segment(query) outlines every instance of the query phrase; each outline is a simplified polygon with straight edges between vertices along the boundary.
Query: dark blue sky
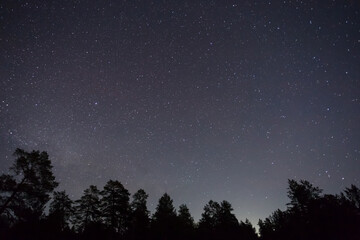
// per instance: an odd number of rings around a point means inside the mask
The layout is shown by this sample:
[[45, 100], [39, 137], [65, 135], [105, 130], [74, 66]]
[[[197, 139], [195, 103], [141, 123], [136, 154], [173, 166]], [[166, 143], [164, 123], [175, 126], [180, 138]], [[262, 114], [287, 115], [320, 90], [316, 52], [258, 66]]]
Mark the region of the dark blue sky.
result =
[[248, 218], [255, 223], [278, 208], [285, 209], [287, 179], [306, 179], [329, 193], [338, 193], [352, 183], [359, 185], [360, 167], [360, 5], [357, 1], [120, 1], [1, 1], [0, 8], [0, 170], [6, 172], [14, 159], [11, 155], [15, 148], [46, 150], [52, 159], [56, 176], [60, 184], [59, 189], [64, 189], [76, 200], [91, 183], [102, 187], [110, 178], [120, 180], [132, 193], [143, 187], [150, 196], [149, 207], [152, 211], [160, 196], [166, 191], [174, 200], [176, 206], [186, 202], [196, 220], [200, 217], [204, 204], [211, 199], [218, 201], [225, 199], [231, 202], [239, 220]]

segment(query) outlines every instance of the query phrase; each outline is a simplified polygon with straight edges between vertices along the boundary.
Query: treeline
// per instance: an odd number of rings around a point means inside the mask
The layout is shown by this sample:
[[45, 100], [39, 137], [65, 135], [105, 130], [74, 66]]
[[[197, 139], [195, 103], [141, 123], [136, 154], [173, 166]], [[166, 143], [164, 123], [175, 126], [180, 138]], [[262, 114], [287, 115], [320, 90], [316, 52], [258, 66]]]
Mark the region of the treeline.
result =
[[290, 200], [285, 211], [277, 210], [270, 216], [264, 220], [259, 220], [259, 235], [248, 220], [239, 222], [233, 213], [233, 209], [230, 203], [226, 201], [219, 202], [209, 201], [205, 206], [199, 222], [195, 223], [187, 206], [183, 203], [177, 210], [173, 205], [173, 201], [169, 195], [165, 193], [159, 200], [154, 214], [151, 215], [147, 207], [148, 195], [142, 188], [131, 196], [128, 190], [118, 181], [109, 180], [101, 190], [92, 185], [84, 191], [80, 199], [72, 201], [65, 191], [53, 191], [58, 185], [53, 174], [51, 162], [47, 153], [37, 151], [27, 152], [18, 148], [14, 154], [16, 159], [8, 174], [0, 175], [0, 239], [112, 239], [124, 239], [128, 240], [153, 239], [175, 240], [179, 239], [236, 239], [250, 240], [261, 239], [266, 240], [299, 239], [360, 239], [360, 189], [353, 185], [339, 195], [322, 194], [322, 190], [305, 181], [289, 180], [288, 195]]

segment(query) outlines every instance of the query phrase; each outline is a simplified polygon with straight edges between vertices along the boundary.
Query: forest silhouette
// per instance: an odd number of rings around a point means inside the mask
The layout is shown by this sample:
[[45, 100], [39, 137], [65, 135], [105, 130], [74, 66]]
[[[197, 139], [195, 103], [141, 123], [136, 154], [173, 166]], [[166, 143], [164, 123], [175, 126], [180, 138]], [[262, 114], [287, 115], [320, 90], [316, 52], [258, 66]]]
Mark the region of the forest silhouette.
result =
[[8, 174], [0, 175], [0, 239], [56, 239], [94, 239], [111, 240], [115, 239], [134, 240], [146, 239], [153, 240], [207, 239], [212, 240], [229, 239], [250, 240], [261, 239], [265, 240], [302, 239], [347, 239], [351, 240], [360, 239], [360, 189], [353, 184], [338, 195], [323, 194], [321, 189], [304, 180], [298, 181], [288, 180], [288, 192], [289, 202], [285, 210], [277, 210], [264, 220], [259, 220], [259, 234], [248, 219], [239, 222], [234, 214], [231, 204], [227, 201], [217, 202], [210, 200], [204, 207], [200, 220], [196, 224], [187, 206], [183, 204], [176, 210], [170, 196], [166, 193], [159, 199], [155, 212], [152, 216], [147, 208], [148, 194], [141, 188], [131, 196], [129, 192], [119, 181], [109, 180], [101, 190], [92, 185], [85, 189], [81, 198], [75, 201], [71, 200], [65, 191], [54, 191], [58, 185], [52, 171], [52, 165], [47, 153], [37, 151], [27, 152], [21, 149], [17, 149], [14, 154], [16, 159]]

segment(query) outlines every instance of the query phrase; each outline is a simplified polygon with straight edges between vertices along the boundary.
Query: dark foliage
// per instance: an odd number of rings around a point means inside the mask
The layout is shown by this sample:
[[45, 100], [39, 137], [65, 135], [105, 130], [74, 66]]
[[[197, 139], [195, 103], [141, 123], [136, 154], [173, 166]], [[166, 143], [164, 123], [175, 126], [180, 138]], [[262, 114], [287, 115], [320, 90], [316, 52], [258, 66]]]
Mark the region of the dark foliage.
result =
[[[27, 152], [21, 149], [16, 149], [14, 155], [16, 158], [15, 162], [9, 170], [9, 174], [4, 174], [0, 176], [0, 238], [15, 235], [22, 239], [26, 239], [29, 236], [37, 235], [37, 231], [40, 227], [46, 203], [50, 200], [50, 194], [58, 185], [52, 172], [52, 166], [47, 153], [37, 151]], [[28, 236], [24, 238], [21, 236]]]
[[83, 196], [79, 200], [75, 201], [75, 213], [73, 223], [76, 230], [80, 232], [82, 231], [86, 232], [90, 228], [96, 225], [101, 223], [102, 218], [100, 208], [100, 192], [96, 186], [92, 185], [87, 189], [85, 190]]
[[119, 181], [115, 181], [109, 180], [106, 184], [103, 191], [101, 193], [102, 198], [101, 201], [101, 214], [103, 221], [107, 227], [109, 229], [114, 232], [118, 235], [124, 235], [129, 227], [130, 214], [129, 193]]
[[74, 214], [73, 202], [65, 192], [66, 191], [62, 191], [58, 192], [54, 192], [53, 196], [53, 200], [50, 205], [48, 218], [46, 218], [47, 222], [47, 228], [53, 232], [57, 232], [57, 235], [61, 235], [64, 232], [69, 232], [70, 230], [70, 220], [71, 216]]
[[7, 219], [11, 223], [18, 221], [32, 221], [40, 219], [41, 216], [46, 203], [49, 201], [51, 193], [58, 184], [53, 176], [51, 163], [46, 152], [41, 152], [37, 151], [27, 152], [21, 149], [16, 149], [14, 154], [17, 158], [10, 170], [10, 174], [8, 175], [4, 174], [0, 176], [0, 215]]
[[192, 239], [194, 238], [195, 230], [195, 225], [193, 217], [192, 217], [188, 208], [185, 204], [183, 204], [179, 206], [177, 221], [178, 235], [179, 240], [180, 239]]
[[151, 227], [154, 239], [176, 239], [178, 231], [177, 226], [177, 216], [176, 211], [173, 205], [173, 201], [166, 192], [159, 200], [159, 202], [156, 208], [156, 211], [153, 216], [152, 221]]
[[[14, 153], [17, 158], [9, 174], [0, 175], [0, 239], [30, 239], [43, 240], [47, 239], [62, 240], [68, 239], [79, 240], [97, 239], [108, 240], [122, 239], [127, 240], [162, 240], [199, 239], [216, 240], [225, 239], [252, 240], [319, 239], [333, 240], [337, 239], [354, 240], [360, 239], [360, 189], [352, 185], [339, 195], [322, 194], [322, 190], [307, 181], [301, 181], [289, 180], [288, 195], [290, 201], [284, 211], [278, 209], [266, 219], [259, 221], [259, 236], [249, 220], [239, 222], [235, 216], [231, 204], [225, 200], [219, 203], [211, 200], [204, 206], [204, 210], [198, 224], [195, 223], [187, 206], [182, 203], [177, 212], [170, 196], [166, 193], [160, 198], [155, 212], [151, 218], [147, 206], [147, 193], [142, 189], [138, 190], [132, 197], [131, 204], [129, 191], [118, 181], [109, 180], [101, 191], [93, 184], [86, 189], [80, 199], [73, 202], [64, 191], [52, 192], [58, 184], [53, 176], [51, 163], [46, 152], [33, 151], [28, 153], [18, 148]], [[49, 212], [45, 214], [45, 206], [50, 199], [52, 193], [52, 200], [49, 205]]]
[[240, 231], [239, 223], [234, 214], [232, 213], [233, 209], [230, 203], [226, 201], [222, 201], [220, 204], [211, 200], [204, 208], [204, 213], [203, 213], [199, 223], [199, 234], [202, 239], [237, 239]]
[[289, 180], [288, 195], [290, 199], [290, 203], [286, 211], [277, 210], [269, 217], [259, 223], [261, 238], [265, 240], [281, 239], [325, 239], [329, 240], [336, 239], [346, 239], [351, 240], [360, 239], [360, 214], [358, 202], [360, 195], [359, 189], [353, 185], [345, 190], [345, 194], [337, 195], [321, 195], [322, 190], [313, 186], [307, 181], [303, 181], [297, 182], [293, 180]]
[[147, 200], [148, 196], [144, 190], [143, 189], [139, 189], [133, 196], [133, 200], [131, 204], [131, 218], [129, 236], [130, 239], [138, 240], [142, 239], [146, 239], [150, 232], [150, 216], [149, 218], [150, 213], [147, 208]]

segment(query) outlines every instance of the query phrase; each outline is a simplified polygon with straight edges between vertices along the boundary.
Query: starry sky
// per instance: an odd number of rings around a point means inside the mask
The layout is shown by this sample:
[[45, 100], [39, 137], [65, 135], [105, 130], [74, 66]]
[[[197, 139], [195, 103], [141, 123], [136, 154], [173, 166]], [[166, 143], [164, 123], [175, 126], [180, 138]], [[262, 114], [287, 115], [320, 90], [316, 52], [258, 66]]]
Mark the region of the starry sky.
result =
[[232, 203], [236, 216], [241, 220], [248, 218], [255, 224], [278, 208], [285, 209], [287, 179], [306, 179], [329, 193], [338, 193], [351, 184], [360, 184], [360, 1], [289, 1], [187, 1], [169, 0], [147, 1], [106, 0], [46, 1], [5, 1], [0, 2], [0, 172], [5, 174], [14, 160], [12, 154], [17, 147], [29, 150], [47, 151], [53, 163], [60, 190], [65, 189], [74, 200], [80, 197], [84, 189], [93, 183], [100, 188], [110, 179], [118, 179], [132, 193], [142, 187], [149, 195], [148, 207], [153, 212], [159, 198], [164, 192], [168, 192], [176, 205], [186, 203], [197, 221], [204, 206], [210, 199], [217, 201], [225, 199]]

